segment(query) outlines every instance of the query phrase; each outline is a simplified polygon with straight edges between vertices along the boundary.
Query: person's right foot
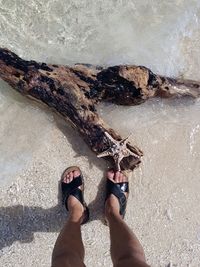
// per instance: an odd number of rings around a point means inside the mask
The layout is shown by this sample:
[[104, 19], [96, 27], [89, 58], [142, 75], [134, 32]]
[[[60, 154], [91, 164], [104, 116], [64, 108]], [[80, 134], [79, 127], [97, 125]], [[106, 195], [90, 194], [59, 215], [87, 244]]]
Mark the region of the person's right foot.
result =
[[[120, 216], [119, 210], [120, 210], [119, 202], [116, 196], [112, 194], [107, 198], [107, 199], [105, 203], [105, 216], [107, 217], [111, 214]], [[122, 173], [118, 171], [109, 170], [107, 173], [107, 179], [111, 180], [114, 183], [128, 182], [128, 178]], [[124, 193], [127, 198], [128, 194], [129, 193]]]
[[[83, 214], [84, 209], [83, 206], [78, 199], [71, 195], [68, 198], [67, 203], [67, 207], [68, 205], [69, 212], [74, 212], [79, 216], [81, 217]], [[75, 170], [66, 174], [63, 178], [63, 182], [67, 184], [71, 183], [73, 180], [80, 176], [80, 172], [79, 170]], [[77, 187], [81, 190], [82, 190], [82, 186]]]
[[79, 168], [75, 166], [74, 166], [67, 168], [64, 172], [62, 176], [61, 189], [62, 189], [63, 203], [68, 211], [69, 211], [69, 220], [73, 221], [74, 222], [78, 222], [82, 224], [86, 223], [89, 219], [89, 210], [85, 202], [83, 197], [84, 193], [84, 186], [83, 177]]

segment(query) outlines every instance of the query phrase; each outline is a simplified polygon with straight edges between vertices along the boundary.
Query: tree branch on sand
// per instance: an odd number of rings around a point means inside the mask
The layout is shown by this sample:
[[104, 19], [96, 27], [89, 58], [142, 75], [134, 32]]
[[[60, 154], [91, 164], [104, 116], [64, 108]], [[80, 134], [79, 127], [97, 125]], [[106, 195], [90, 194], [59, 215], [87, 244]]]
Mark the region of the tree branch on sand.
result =
[[124, 139], [100, 118], [96, 109], [96, 105], [102, 101], [112, 102], [118, 105], [138, 105], [153, 97], [178, 97], [187, 96], [195, 98], [200, 97], [200, 82], [190, 80], [178, 79], [174, 79], [154, 74], [150, 69], [142, 66], [126, 65], [122, 65], [104, 68], [87, 64], [75, 64], [73, 67], [60, 65], [41, 63], [24, 60], [19, 57], [8, 49], [0, 48], [0, 77], [21, 94], [34, 98], [48, 105], [70, 121], [78, 130], [86, 142], [90, 147], [99, 157], [104, 156], [108, 156], [118, 169], [127, 170], [132, 170], [140, 163], [143, 153], [139, 148], [129, 143], [127, 139]]

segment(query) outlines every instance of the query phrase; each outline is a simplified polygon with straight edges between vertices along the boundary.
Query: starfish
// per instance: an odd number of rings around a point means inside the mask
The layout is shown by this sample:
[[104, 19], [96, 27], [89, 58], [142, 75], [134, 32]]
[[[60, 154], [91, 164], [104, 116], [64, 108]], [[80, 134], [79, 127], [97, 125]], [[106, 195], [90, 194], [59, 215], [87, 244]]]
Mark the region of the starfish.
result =
[[121, 170], [120, 163], [122, 160], [122, 159], [131, 155], [135, 157], [140, 158], [137, 154], [131, 151], [127, 146], [128, 140], [130, 137], [130, 135], [124, 139], [123, 139], [119, 141], [115, 140], [108, 132], [105, 132], [105, 134], [107, 138], [110, 145], [109, 149], [108, 149], [96, 156], [99, 158], [109, 156], [113, 157], [115, 163], [118, 171], [120, 171]]

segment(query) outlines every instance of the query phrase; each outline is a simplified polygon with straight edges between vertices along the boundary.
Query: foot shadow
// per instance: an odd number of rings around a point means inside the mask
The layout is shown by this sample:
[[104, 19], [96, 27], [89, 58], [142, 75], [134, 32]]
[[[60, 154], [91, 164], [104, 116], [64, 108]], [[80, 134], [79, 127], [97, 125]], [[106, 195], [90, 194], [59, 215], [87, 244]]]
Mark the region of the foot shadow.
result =
[[[0, 207], [0, 227], [1, 231], [0, 242], [0, 249], [1, 251], [4, 247], [11, 246], [15, 241], [19, 241], [23, 243], [29, 243], [33, 241], [35, 232], [59, 232], [67, 218], [67, 213], [63, 211], [65, 210], [61, 204], [62, 200], [61, 197], [60, 190], [58, 190], [58, 204], [55, 206], [48, 209], [43, 208], [35, 206], [32, 207], [28, 206], [18, 205], [6, 207]], [[60, 189], [60, 182], [59, 187]]]
[[[1, 231], [0, 242], [0, 251], [5, 247], [11, 246], [16, 240], [22, 243], [29, 243], [33, 241], [35, 232], [60, 232], [61, 229], [66, 221], [67, 217], [67, 213], [62, 203], [62, 199], [60, 187], [60, 180], [59, 182], [58, 199], [58, 203], [56, 206], [46, 209], [40, 207], [34, 206], [28, 206], [18, 205], [6, 207], [0, 207], [0, 227]], [[101, 193], [104, 192], [105, 184], [105, 179], [102, 179], [98, 187], [98, 193], [94, 201], [89, 204], [90, 214], [90, 221], [99, 220], [99, 219], [103, 221], [103, 217], [104, 195]]]

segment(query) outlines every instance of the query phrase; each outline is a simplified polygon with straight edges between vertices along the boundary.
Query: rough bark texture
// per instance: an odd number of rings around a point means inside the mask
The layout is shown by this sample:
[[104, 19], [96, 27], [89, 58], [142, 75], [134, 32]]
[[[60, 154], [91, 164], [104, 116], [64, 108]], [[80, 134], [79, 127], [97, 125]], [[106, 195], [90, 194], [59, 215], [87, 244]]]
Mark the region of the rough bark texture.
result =
[[[157, 75], [147, 68], [142, 66], [126, 65], [117, 66], [105, 68], [84, 64], [77, 64], [72, 67], [51, 64], [39, 63], [22, 59], [12, 52], [6, 49], [0, 48], [0, 77], [20, 93], [34, 98], [41, 101], [56, 110], [66, 118], [68, 118], [79, 131], [84, 139], [95, 153], [101, 153], [109, 148], [109, 143], [105, 132], [107, 132], [116, 140], [123, 139], [101, 119], [97, 113], [95, 105], [102, 101], [109, 101], [121, 105], [135, 105], [143, 103], [149, 98], [158, 96], [164, 97], [190, 96], [195, 98], [200, 96], [200, 83], [195, 81], [187, 80], [173, 79]], [[140, 149], [128, 143], [128, 148], [138, 156], [129, 155], [121, 160], [121, 168], [127, 170], [132, 170], [140, 163], [140, 159], [143, 154]]]

